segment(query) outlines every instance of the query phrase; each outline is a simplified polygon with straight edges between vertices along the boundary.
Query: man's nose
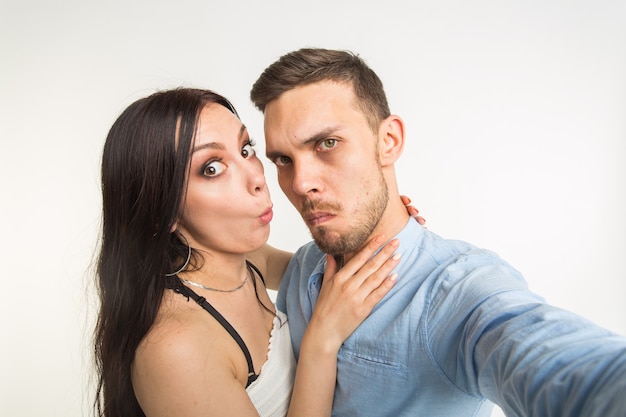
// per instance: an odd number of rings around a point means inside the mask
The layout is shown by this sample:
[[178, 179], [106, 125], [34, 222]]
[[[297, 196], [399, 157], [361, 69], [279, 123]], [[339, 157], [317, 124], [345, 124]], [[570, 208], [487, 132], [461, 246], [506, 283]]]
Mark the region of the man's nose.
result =
[[322, 174], [314, 163], [308, 162], [302, 162], [304, 163], [294, 164], [294, 172], [292, 184], [294, 190], [297, 194], [306, 195], [321, 191], [320, 181]]

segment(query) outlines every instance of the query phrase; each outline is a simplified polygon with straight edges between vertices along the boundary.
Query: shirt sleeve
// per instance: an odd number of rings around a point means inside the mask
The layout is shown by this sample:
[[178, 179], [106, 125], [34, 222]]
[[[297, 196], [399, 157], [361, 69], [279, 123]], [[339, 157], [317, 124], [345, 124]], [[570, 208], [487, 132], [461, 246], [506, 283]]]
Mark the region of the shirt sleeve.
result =
[[519, 273], [494, 255], [478, 253], [463, 255], [444, 269], [432, 292], [431, 302], [427, 311], [427, 341], [432, 359], [452, 384], [471, 395], [486, 397], [501, 407], [508, 416], [550, 416], [571, 417], [575, 416], [598, 417], [624, 416], [626, 408], [626, 339], [600, 327], [572, 313], [546, 304], [543, 299], [532, 293]]

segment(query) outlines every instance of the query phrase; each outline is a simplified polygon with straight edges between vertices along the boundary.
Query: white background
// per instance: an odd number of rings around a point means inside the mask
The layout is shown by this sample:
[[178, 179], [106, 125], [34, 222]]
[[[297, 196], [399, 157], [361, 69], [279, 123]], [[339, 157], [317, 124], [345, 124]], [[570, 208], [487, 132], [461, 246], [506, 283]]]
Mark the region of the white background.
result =
[[[100, 217], [99, 160], [104, 138], [114, 119], [131, 101], [160, 89], [181, 85], [212, 88], [232, 99], [263, 153], [262, 116], [249, 104], [248, 91], [260, 72], [283, 53], [305, 46], [351, 49], [360, 53], [384, 80], [392, 111], [405, 119], [408, 133], [406, 152], [398, 166], [401, 192], [410, 196], [428, 221], [428, 228], [446, 237], [459, 238], [496, 251], [523, 272], [532, 288], [551, 302], [581, 314], [617, 332], [626, 334], [626, 167], [626, 2], [617, 0], [445, 1], [212, 1], [14, 1], [2, 0], [0, 7], [0, 216], [2, 227], [0, 314], [0, 416], [86, 416], [93, 398], [90, 340], [96, 308], [91, 263], [95, 251]], [[265, 163], [276, 212], [270, 244], [293, 251], [310, 237], [276, 184], [274, 168]]]

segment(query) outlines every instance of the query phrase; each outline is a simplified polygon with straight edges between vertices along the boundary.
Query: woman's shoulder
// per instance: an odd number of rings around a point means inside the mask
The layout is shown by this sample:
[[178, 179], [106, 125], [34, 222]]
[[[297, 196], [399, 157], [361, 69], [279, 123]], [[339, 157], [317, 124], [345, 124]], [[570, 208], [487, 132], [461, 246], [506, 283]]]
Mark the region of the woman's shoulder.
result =
[[[136, 350], [134, 366], [139, 370], [162, 377], [176, 377], [177, 371], [189, 372], [186, 364], [197, 368], [199, 364], [211, 367], [227, 368], [231, 362], [232, 352], [230, 341], [222, 330], [218, 322], [214, 320], [203, 310], [199, 309], [195, 302], [189, 301], [177, 294], [172, 294], [173, 298], [165, 296], [154, 323]], [[178, 369], [172, 369], [167, 367], [176, 362]]]
[[195, 360], [206, 354], [205, 344], [210, 341], [211, 336], [214, 332], [203, 331], [203, 321], [193, 309], [168, 307], [161, 308], [153, 325], [137, 348], [135, 360], [138, 364], [144, 363], [148, 366], [156, 366], [164, 360], [174, 360], [178, 359]]
[[[166, 297], [153, 325], [136, 350], [132, 370], [133, 387], [141, 406], [153, 411], [169, 407], [176, 403], [179, 411], [190, 407], [210, 407], [205, 402], [223, 395], [223, 390], [228, 387], [232, 390], [241, 387], [241, 392], [246, 393], [237, 377], [232, 344], [227, 333], [219, 329], [219, 324], [205, 312], [194, 307], [195, 302], [188, 302], [183, 297], [181, 302], [169, 303]], [[187, 403], [190, 398], [201, 398], [198, 403]], [[161, 415], [156, 411], [153, 415]]]

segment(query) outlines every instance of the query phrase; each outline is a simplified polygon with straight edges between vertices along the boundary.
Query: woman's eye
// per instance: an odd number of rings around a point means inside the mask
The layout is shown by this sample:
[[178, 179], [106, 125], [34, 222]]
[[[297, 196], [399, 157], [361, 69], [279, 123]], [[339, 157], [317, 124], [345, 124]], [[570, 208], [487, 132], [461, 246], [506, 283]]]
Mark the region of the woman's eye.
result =
[[207, 177], [214, 177], [218, 176], [223, 173], [226, 168], [226, 166], [223, 162], [216, 160], [214, 160], [205, 165], [202, 171], [202, 174]]
[[248, 158], [254, 156], [256, 153], [252, 143], [247, 143], [242, 149], [241, 154], [244, 158]]
[[337, 141], [336, 139], [332, 139], [328, 138], [330, 139], [326, 139], [320, 142], [320, 146], [321, 150], [325, 150], [330, 149], [335, 147], [337, 143]]

